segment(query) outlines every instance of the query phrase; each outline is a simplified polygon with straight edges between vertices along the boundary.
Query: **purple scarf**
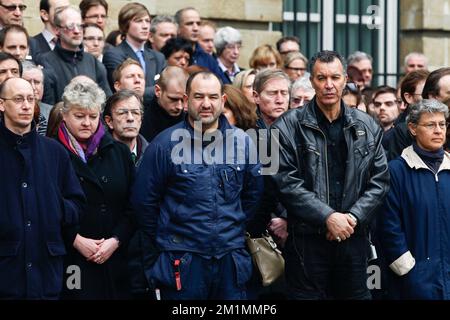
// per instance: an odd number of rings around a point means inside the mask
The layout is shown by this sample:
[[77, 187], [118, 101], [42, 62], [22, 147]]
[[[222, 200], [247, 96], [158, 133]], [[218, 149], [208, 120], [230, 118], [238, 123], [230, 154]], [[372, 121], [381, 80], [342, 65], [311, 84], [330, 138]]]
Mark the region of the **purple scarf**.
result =
[[101, 140], [105, 133], [105, 131], [102, 123], [100, 122], [96, 131], [89, 139], [86, 144], [87, 146], [86, 151], [84, 151], [80, 143], [76, 139], [69, 131], [66, 126], [63, 120], [59, 129], [58, 134], [58, 138], [64, 145], [68, 150], [80, 157], [85, 164], [89, 158], [96, 153]]

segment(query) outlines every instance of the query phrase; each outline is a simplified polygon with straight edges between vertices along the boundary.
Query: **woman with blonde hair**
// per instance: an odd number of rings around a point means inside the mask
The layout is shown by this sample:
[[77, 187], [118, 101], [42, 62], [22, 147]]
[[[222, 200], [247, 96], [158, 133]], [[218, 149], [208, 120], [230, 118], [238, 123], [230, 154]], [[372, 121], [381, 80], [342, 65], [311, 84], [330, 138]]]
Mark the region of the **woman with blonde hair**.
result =
[[[82, 272], [80, 289], [72, 290], [65, 286], [63, 293], [63, 299], [126, 299], [130, 297], [126, 250], [128, 241], [133, 232], [130, 207], [128, 204], [129, 194], [134, 176], [134, 166], [129, 148], [125, 144], [115, 141], [105, 129], [100, 120], [106, 93], [95, 83], [78, 76], [65, 87], [63, 95], [63, 104], [60, 110], [63, 118], [57, 133], [57, 139], [68, 151], [74, 168], [86, 197], [87, 202], [78, 229], [73, 231], [75, 239], [73, 247], [69, 249], [65, 260], [66, 266], [78, 266]], [[126, 117], [130, 110], [124, 109], [121, 115]]]
[[273, 46], [268, 44], [264, 44], [256, 48], [251, 56], [249, 64], [251, 68], [255, 69], [259, 71], [266, 68], [273, 69], [280, 69], [282, 66], [282, 60], [281, 56], [277, 50]]
[[292, 82], [293, 82], [302, 77], [305, 73], [307, 69], [308, 60], [304, 55], [299, 52], [291, 52], [286, 55], [284, 59], [284, 67], [283, 69], [287, 75], [288, 75]]
[[254, 103], [253, 92], [253, 83], [255, 79], [256, 74], [256, 70], [254, 69], [248, 69], [246, 70], [241, 72], [237, 74], [233, 82], [233, 86], [241, 90], [242, 92], [247, 98], [250, 102]]

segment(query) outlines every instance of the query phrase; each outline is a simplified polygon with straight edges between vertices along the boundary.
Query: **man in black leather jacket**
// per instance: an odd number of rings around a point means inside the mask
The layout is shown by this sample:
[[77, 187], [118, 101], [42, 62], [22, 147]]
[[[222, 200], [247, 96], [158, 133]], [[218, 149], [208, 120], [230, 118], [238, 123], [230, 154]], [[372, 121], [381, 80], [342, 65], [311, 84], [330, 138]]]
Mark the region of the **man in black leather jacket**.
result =
[[280, 199], [288, 214], [289, 236], [285, 247], [288, 296], [292, 299], [370, 299], [370, 294], [366, 284], [367, 276], [367, 254], [368, 244], [367, 229], [376, 211], [384, 199], [389, 187], [389, 176], [386, 158], [381, 144], [382, 130], [370, 116], [356, 109], [347, 108], [341, 99], [346, 82], [345, 62], [337, 52], [323, 51], [316, 54], [310, 61], [311, 81], [316, 93], [315, 99], [303, 108], [293, 110], [281, 116], [272, 126], [272, 130], [279, 129], [280, 169], [273, 177], [280, 194]]

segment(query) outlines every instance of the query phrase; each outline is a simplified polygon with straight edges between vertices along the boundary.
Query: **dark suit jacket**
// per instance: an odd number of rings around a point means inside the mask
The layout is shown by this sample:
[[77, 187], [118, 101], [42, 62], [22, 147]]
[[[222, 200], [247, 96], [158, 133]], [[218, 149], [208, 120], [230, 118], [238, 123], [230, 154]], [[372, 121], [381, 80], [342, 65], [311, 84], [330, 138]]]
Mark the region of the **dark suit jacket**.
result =
[[[159, 74], [166, 66], [166, 61], [164, 55], [146, 47], [144, 49], [144, 57], [146, 65], [146, 71], [145, 75], [146, 85], [144, 100], [150, 101], [154, 94], [155, 76]], [[114, 91], [113, 82], [113, 73], [118, 65], [128, 58], [131, 58], [139, 62], [139, 59], [133, 50], [125, 40], [119, 46], [113, 47], [109, 50], [105, 52], [102, 61], [107, 70], [108, 80], [112, 91]]]
[[30, 52], [34, 62], [35, 61], [39, 54], [40, 55], [47, 52], [52, 51], [49, 45], [41, 32], [35, 36], [30, 38]]
[[53, 105], [61, 100], [65, 86], [75, 77], [79, 75], [84, 75], [89, 77], [97, 83], [104, 91], [107, 97], [112, 94], [107, 81], [106, 70], [102, 63], [97, 60], [93, 55], [83, 51], [83, 46], [80, 44], [80, 50], [76, 52], [67, 50], [62, 48], [59, 41], [54, 50], [38, 56], [37, 63], [44, 67], [44, 95], [41, 102]]

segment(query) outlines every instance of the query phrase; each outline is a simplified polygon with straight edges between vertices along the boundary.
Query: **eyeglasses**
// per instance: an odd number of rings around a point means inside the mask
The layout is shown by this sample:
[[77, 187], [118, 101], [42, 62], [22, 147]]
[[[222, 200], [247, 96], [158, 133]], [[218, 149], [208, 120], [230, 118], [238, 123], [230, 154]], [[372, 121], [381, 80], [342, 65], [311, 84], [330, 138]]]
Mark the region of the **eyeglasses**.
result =
[[300, 72], [302, 72], [306, 71], [306, 68], [297, 68], [293, 67], [285, 66], [286, 69], [292, 70]]
[[106, 15], [92, 15], [84, 17], [87, 19], [95, 19], [97, 20], [102, 19], [106, 19], [109, 17]]
[[89, 37], [84, 37], [84, 40], [87, 41], [93, 41], [97, 40], [98, 42], [102, 42], [104, 41], [104, 37], [100, 37], [88, 36]]
[[1, 6], [7, 10], [11, 12], [13, 12], [17, 10], [18, 9], [22, 12], [26, 10], [27, 6], [23, 4], [18, 5], [14, 4], [10, 5], [5, 5], [0, 3], [0, 7]]
[[127, 117], [130, 112], [133, 117], [140, 117], [142, 114], [140, 109], [119, 109], [115, 112], [118, 117]]
[[79, 31], [83, 30], [84, 26], [84, 24], [80, 24], [72, 23], [71, 24], [64, 26], [59, 26], [60, 28], [65, 29], [72, 32], [76, 29], [81, 30]]
[[240, 44], [229, 44], [225, 46], [225, 48], [231, 50], [236, 49], [240, 50], [242, 47], [242, 45]]
[[440, 122], [438, 123], [433, 123], [421, 124], [417, 124], [417, 126], [422, 126], [426, 128], [426, 129], [431, 131], [438, 127], [442, 130], [445, 130], [447, 128], [448, 124], [445, 122]]
[[36, 96], [29, 96], [25, 97], [21, 96], [17, 96], [12, 98], [6, 98], [0, 97], [0, 99], [6, 100], [10, 100], [14, 102], [14, 103], [18, 105], [22, 105], [26, 99], [27, 103], [34, 104], [36, 100], [35, 97]]

